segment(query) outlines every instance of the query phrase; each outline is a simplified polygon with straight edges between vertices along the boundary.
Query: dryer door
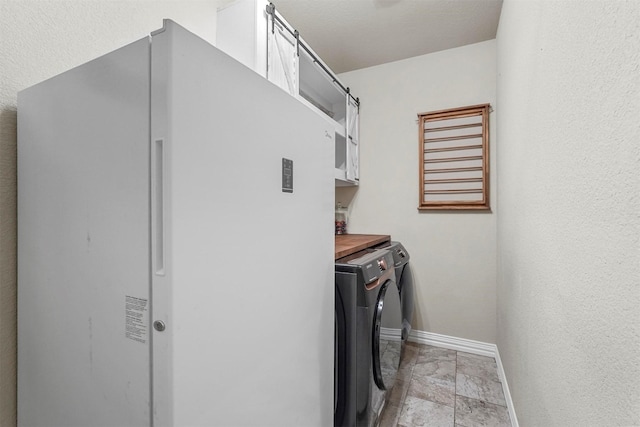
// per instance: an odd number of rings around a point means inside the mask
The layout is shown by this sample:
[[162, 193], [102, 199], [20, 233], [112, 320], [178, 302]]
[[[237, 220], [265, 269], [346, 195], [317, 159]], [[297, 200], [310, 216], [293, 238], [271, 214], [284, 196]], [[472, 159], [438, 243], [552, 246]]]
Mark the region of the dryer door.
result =
[[388, 280], [382, 287], [379, 292], [374, 314], [373, 343], [373, 374], [376, 385], [382, 390], [389, 390], [393, 385], [396, 377], [400, 362], [402, 318], [400, 300], [398, 289], [394, 281]]

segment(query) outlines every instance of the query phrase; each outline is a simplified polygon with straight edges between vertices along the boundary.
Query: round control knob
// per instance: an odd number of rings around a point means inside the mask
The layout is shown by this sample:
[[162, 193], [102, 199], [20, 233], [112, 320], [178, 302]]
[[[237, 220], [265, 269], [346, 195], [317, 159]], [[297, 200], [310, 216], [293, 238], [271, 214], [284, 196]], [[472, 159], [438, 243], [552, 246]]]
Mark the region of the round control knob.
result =
[[383, 259], [381, 259], [377, 262], [380, 269], [381, 270], [383, 271], [387, 269], [387, 265], [385, 260]]

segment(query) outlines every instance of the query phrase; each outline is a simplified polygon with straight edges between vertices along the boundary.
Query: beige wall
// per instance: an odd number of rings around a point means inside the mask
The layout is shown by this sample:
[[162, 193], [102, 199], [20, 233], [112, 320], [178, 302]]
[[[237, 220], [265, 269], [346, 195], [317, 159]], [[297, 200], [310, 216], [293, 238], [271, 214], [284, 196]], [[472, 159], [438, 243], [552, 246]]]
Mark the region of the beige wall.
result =
[[[388, 234], [405, 245], [411, 256], [416, 288], [416, 309], [413, 327], [419, 330], [493, 343], [496, 339], [496, 213], [462, 212], [418, 212], [418, 134], [417, 113], [485, 103], [495, 104], [496, 54], [495, 40], [476, 44], [342, 74], [341, 78], [361, 100], [361, 184], [357, 190], [346, 188], [337, 190], [337, 200], [350, 206], [349, 233]], [[491, 114], [491, 163], [495, 164], [496, 143], [495, 132], [495, 114]], [[495, 187], [495, 168], [491, 167], [491, 185]], [[495, 191], [492, 191], [492, 208], [496, 208]]]
[[500, 142], [498, 165], [498, 345], [521, 426], [639, 426], [640, 418], [640, 1], [542, 2], [508, 1], [504, 2], [498, 35], [498, 135]]
[[0, 0], [0, 248], [0, 427], [11, 426], [16, 424], [15, 375], [16, 351], [16, 232], [16, 100], [18, 91], [147, 35], [152, 31], [161, 28], [163, 18], [170, 18], [211, 42], [215, 41], [216, 1], [157, 1], [68, 1]]

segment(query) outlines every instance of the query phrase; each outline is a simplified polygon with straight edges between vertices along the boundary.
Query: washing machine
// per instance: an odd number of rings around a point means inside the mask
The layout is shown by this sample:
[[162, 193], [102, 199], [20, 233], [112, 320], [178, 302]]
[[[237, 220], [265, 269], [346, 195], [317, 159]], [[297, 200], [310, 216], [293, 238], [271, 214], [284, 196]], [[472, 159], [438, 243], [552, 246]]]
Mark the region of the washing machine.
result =
[[400, 361], [400, 355], [402, 344], [402, 321], [399, 291], [396, 282], [393, 256], [388, 249], [362, 251], [335, 261], [335, 309], [336, 313], [335, 360], [335, 389], [334, 426], [339, 427], [368, 427], [376, 425], [386, 400], [387, 394], [394, 384]]
[[376, 247], [378, 249], [385, 249], [392, 253], [394, 262], [396, 281], [400, 293], [402, 317], [402, 338], [405, 343], [411, 331], [411, 322], [413, 317], [414, 305], [414, 289], [413, 278], [411, 270], [411, 266], [409, 263], [410, 257], [409, 253], [401, 243], [396, 241], [386, 242]]

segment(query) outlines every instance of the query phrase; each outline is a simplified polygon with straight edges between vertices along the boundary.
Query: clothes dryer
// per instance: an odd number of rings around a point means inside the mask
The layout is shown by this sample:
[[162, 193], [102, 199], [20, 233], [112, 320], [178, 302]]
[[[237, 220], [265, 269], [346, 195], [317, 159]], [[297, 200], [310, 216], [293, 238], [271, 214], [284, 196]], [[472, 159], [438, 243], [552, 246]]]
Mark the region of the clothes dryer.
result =
[[378, 249], [386, 249], [392, 254], [394, 262], [396, 281], [400, 293], [402, 317], [402, 339], [406, 342], [411, 331], [411, 324], [413, 316], [414, 306], [414, 289], [413, 278], [409, 261], [411, 256], [402, 243], [395, 241], [390, 242], [386, 242], [376, 247]]
[[393, 266], [393, 255], [387, 250], [366, 250], [335, 261], [336, 352], [335, 357], [335, 400], [334, 425], [338, 427], [347, 426], [372, 426], [376, 424], [378, 417], [384, 406], [388, 391], [392, 389], [399, 366], [402, 338], [402, 322], [399, 293], [395, 280], [395, 270]]

